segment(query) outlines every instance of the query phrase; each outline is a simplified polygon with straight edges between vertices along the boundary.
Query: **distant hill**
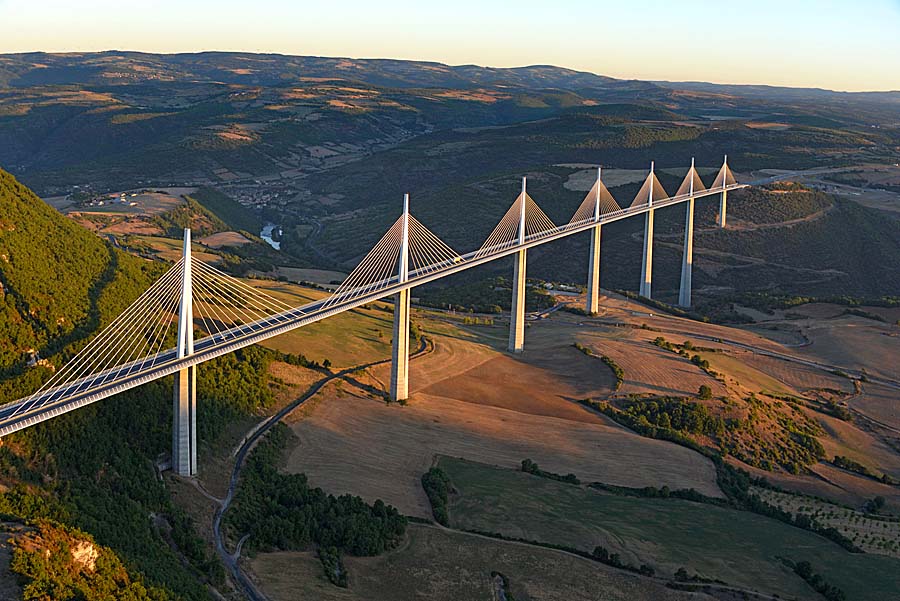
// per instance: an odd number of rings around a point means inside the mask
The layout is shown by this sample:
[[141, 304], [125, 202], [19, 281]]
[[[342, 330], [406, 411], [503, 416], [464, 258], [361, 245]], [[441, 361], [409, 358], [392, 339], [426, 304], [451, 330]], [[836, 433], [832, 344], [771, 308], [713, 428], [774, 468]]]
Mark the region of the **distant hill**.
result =
[[127, 51], [110, 51], [95, 53], [35, 53], [0, 55], [0, 84], [17, 87], [40, 85], [109, 84], [130, 84], [146, 81], [154, 82], [184, 80], [253, 85], [282, 85], [311, 78], [342, 79], [362, 82], [384, 87], [401, 87], [470, 88], [496, 85], [572, 89], [615, 85], [619, 80], [586, 72], [545, 65], [510, 68], [481, 67], [474, 65], [451, 66], [436, 62], [383, 59], [359, 59], [228, 52], [206, 52], [162, 55]]
[[[852, 94], [758, 86], [722, 86], [696, 83], [674, 84], [618, 79], [549, 65], [503, 68], [385, 59], [359, 59], [220, 52], [163, 55], [122, 51], [62, 54], [34, 53], [0, 55], [0, 164], [42, 194], [56, 196], [84, 183], [102, 191], [148, 185], [186, 184], [209, 187], [230, 182], [284, 184], [286, 195], [302, 198], [303, 178], [382, 153], [404, 143], [446, 132], [515, 126], [523, 130], [530, 151], [563, 144], [587, 154], [599, 147], [614, 150], [618, 140], [627, 148], [641, 142], [643, 158], [673, 145], [649, 131], [577, 145], [566, 128], [578, 122], [565, 118], [587, 114], [607, 119], [595, 123], [598, 139], [612, 118], [625, 125], [643, 121], [643, 128], [681, 128], [680, 138], [693, 131], [714, 142], [717, 155], [730, 152], [740, 167], [800, 168], [837, 160], [881, 161], [900, 145], [897, 123], [897, 93]], [[450, 157], [464, 162], [467, 156], [449, 151], [423, 158], [431, 165]], [[543, 120], [561, 118], [547, 126]]]

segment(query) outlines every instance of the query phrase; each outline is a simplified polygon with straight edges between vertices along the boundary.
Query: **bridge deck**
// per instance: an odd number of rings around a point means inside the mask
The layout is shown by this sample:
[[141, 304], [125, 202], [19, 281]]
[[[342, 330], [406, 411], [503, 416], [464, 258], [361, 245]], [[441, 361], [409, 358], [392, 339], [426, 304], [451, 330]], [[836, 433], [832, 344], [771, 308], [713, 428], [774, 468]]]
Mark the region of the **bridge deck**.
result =
[[70, 411], [178, 371], [365, 304], [515, 253], [522, 250], [588, 231], [594, 227], [684, 202], [690, 199], [717, 195], [723, 192], [748, 187], [741, 183], [710, 190], [666, 198], [652, 204], [630, 207], [601, 215], [599, 221], [592, 218], [559, 226], [526, 237], [524, 243], [510, 242], [472, 251], [437, 266], [432, 265], [409, 273], [408, 280], [402, 283], [395, 277], [282, 312], [197, 340], [192, 355], [178, 359], [174, 347], [155, 356], [148, 367], [146, 359], [112, 368], [99, 374], [94, 374], [87, 378], [47, 390], [36, 396], [19, 400], [0, 407], [0, 437], [31, 426]]

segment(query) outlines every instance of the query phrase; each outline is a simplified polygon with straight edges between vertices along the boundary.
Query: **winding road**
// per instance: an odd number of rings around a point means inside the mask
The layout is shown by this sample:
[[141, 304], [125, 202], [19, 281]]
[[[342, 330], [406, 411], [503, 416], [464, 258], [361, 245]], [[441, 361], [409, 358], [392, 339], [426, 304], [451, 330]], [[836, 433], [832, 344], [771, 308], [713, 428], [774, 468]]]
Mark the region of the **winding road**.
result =
[[[205, 496], [218, 504], [213, 523], [213, 529], [216, 551], [236, 582], [240, 584], [247, 598], [253, 601], [270, 601], [241, 570], [239, 563], [241, 548], [250, 535], [245, 535], [239, 540], [233, 553], [229, 553], [225, 547], [221, 530], [222, 521], [233, 500], [245, 460], [259, 439], [277, 423], [324, 388], [329, 382], [343, 378], [361, 369], [366, 369], [379, 365], [389, 363], [390, 358], [350, 367], [331, 373], [317, 381], [302, 395], [289, 403], [277, 412], [252, 428], [237, 451], [234, 465], [231, 474], [227, 493], [224, 499], [218, 499], [209, 494], [198, 485]], [[415, 359], [434, 351], [434, 343], [423, 336], [415, 353], [411, 354], [410, 359]]]

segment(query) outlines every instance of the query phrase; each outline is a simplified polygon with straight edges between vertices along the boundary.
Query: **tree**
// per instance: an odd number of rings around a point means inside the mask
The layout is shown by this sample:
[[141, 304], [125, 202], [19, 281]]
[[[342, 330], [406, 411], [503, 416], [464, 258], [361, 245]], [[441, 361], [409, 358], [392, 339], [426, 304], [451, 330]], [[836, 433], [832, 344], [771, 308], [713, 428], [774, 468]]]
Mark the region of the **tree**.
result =
[[700, 385], [698, 392], [698, 397], [702, 400], [708, 400], [712, 398], [712, 392], [711, 388], [707, 385]]

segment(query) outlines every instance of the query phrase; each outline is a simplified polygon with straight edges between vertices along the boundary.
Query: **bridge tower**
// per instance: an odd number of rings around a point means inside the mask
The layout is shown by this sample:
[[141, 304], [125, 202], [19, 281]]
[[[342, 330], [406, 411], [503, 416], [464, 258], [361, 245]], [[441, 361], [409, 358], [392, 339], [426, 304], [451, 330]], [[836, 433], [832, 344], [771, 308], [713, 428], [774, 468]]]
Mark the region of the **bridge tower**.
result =
[[602, 168], [598, 168], [597, 175], [597, 189], [595, 201], [594, 213], [593, 217], [597, 225], [590, 230], [590, 248], [587, 295], [586, 310], [589, 314], [594, 314], [598, 313], [599, 293], [600, 267], [600, 258], [601, 226], [599, 222], [600, 218], [601, 202], [601, 183]]
[[[408, 398], [409, 342], [410, 328], [409, 318], [410, 310], [410, 289], [404, 289], [394, 295], [394, 311], [390, 395], [393, 401], [402, 401]], [[402, 229], [399, 256], [398, 281], [402, 283], [408, 281], [409, 261], [409, 195], [405, 193], [402, 218]]]
[[694, 210], [694, 186], [695, 172], [694, 159], [692, 158], [689, 189], [689, 199], [686, 205], [685, 227], [682, 265], [679, 295], [679, 305], [684, 308], [690, 308], [691, 304], [691, 299], [693, 248]]
[[[525, 299], [526, 250], [522, 248], [514, 254], [514, 266], [512, 286], [512, 297], [508, 351], [519, 354], [524, 348], [524, 323]], [[522, 177], [522, 189], [520, 197], [520, 215], [518, 229], [518, 245], [524, 245], [526, 236], [526, 206], [527, 202], [526, 189], [526, 178]]]
[[653, 193], [654, 163], [651, 162], [649, 191], [648, 204], [651, 207], [645, 214], [644, 242], [643, 246], [642, 263], [641, 282], [639, 291], [640, 295], [647, 298], [651, 298], [652, 269], [653, 255], [654, 210], [652, 207], [653, 203]]
[[[720, 194], [720, 202], [718, 218], [718, 225], [721, 229], [726, 227], [727, 191], [726, 189], [728, 176], [722, 176], [722, 190]], [[727, 162], [727, 155], [725, 155], [723, 165], [723, 173], [728, 173]]]
[[[175, 373], [174, 388], [172, 466], [173, 471], [182, 476], [195, 476], [197, 472], [196, 401], [196, 366], [190, 366]], [[187, 227], [184, 231], [183, 252], [183, 268], [181, 298], [178, 321], [177, 358], [182, 359], [193, 354], [193, 314], [191, 264], [191, 231]]]

